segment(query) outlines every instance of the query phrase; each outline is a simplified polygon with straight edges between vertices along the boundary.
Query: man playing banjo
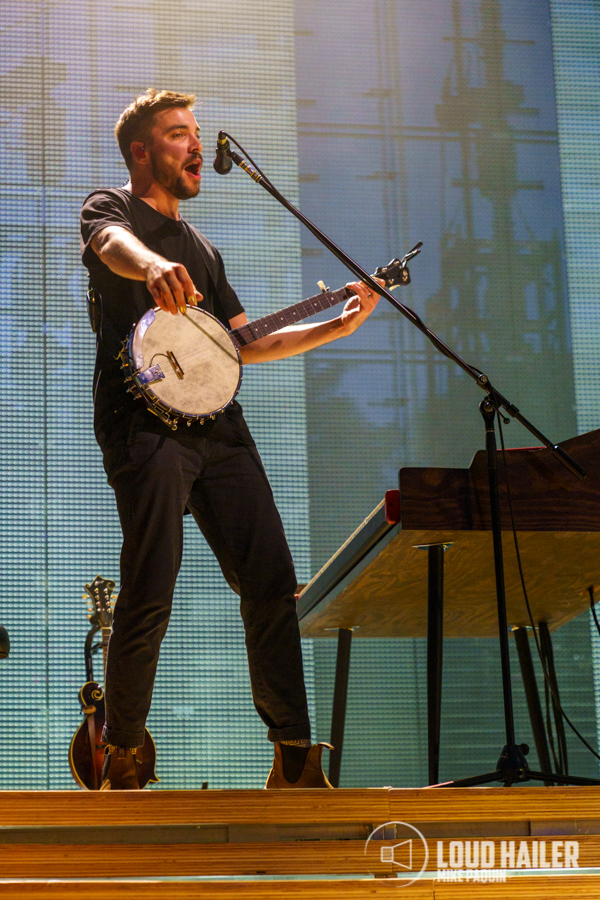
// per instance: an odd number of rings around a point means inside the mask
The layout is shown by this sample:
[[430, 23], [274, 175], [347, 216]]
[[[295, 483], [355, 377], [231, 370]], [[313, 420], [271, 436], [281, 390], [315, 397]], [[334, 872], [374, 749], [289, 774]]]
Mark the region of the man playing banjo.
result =
[[[179, 217], [179, 202], [199, 194], [203, 150], [193, 110], [194, 95], [148, 90], [124, 110], [114, 130], [131, 178], [124, 188], [94, 191], [86, 200], [81, 213], [83, 263], [89, 270], [91, 286], [101, 299], [94, 392], [94, 425], [109, 482], [114, 491], [123, 533], [120, 588], [109, 646], [105, 684], [106, 716], [103, 739], [108, 745], [101, 789], [138, 789], [135, 752], [142, 745], [161, 641], [166, 631], [182, 552], [184, 512], [190, 511], [214, 553], [229, 584], [240, 596], [254, 704], [275, 746], [275, 760], [266, 786], [270, 788], [330, 787], [321, 767], [322, 745], [311, 745], [298, 624], [294, 597], [297, 585], [292, 560], [264, 469], [238, 403], [234, 400], [213, 418], [197, 416], [175, 428], [128, 391], [118, 356], [133, 327], [155, 306], [163, 316], [190, 317], [194, 307], [210, 313], [227, 328], [236, 329], [248, 322], [243, 308], [227, 280], [219, 253], [196, 229]], [[362, 283], [352, 283], [353, 295], [340, 316], [321, 323], [289, 326], [239, 348], [243, 365], [293, 356], [352, 333], [373, 310], [379, 298]], [[176, 362], [163, 359], [158, 377], [177, 377]]]

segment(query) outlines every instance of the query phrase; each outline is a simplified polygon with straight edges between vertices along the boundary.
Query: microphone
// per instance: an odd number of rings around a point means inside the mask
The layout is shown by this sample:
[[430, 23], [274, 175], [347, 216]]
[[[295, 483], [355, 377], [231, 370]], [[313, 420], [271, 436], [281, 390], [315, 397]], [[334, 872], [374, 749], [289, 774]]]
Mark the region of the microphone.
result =
[[223, 131], [220, 131], [218, 134], [215, 159], [213, 165], [214, 170], [220, 175], [224, 175], [229, 173], [232, 167], [232, 161], [229, 155], [230, 146], [228, 140]]

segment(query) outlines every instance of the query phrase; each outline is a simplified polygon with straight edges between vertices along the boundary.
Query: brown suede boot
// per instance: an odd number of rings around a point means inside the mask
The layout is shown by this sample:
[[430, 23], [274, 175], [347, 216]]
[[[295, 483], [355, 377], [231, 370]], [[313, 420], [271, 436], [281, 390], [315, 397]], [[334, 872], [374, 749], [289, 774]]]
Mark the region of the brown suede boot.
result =
[[282, 750], [280, 742], [274, 742], [274, 748], [275, 752], [273, 765], [266, 783], [266, 789], [278, 789], [333, 788], [322, 770], [321, 759], [324, 746], [332, 749], [330, 744], [322, 743], [314, 745], [309, 749], [302, 773], [297, 781], [291, 783], [286, 780], [283, 770]]
[[108, 744], [105, 756], [100, 791], [117, 790], [139, 790], [135, 749], [114, 746]]

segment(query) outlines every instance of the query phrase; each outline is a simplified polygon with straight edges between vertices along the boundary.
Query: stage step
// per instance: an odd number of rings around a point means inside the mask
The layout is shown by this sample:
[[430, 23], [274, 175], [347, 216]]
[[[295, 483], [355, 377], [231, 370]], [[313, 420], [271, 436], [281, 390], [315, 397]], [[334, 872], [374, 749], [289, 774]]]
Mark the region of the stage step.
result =
[[[600, 897], [600, 787], [518, 788], [312, 790], [287, 792], [252, 790], [227, 791], [51, 792], [0, 792], [0, 893], [3, 898], [69, 898], [87, 900], [226, 897], [234, 892], [238, 898], [312, 898], [386, 896], [406, 883], [409, 871], [418, 872], [425, 858], [424, 845], [414, 832], [389, 824], [382, 840], [366, 843], [373, 830], [386, 823], [407, 823], [423, 835], [430, 851], [427, 869], [409, 888], [411, 898], [502, 897]], [[437, 879], [438, 866], [449, 872], [463, 841], [469, 841], [470, 855], [486, 841], [496, 863], [513, 848], [516, 872], [504, 883], [445, 882]], [[530, 863], [536, 868], [544, 852], [547, 866], [552, 866], [552, 841], [558, 846], [555, 862], [559, 865], [569, 851], [579, 868], [557, 868], [534, 876], [518, 862], [519, 850], [525, 842], [525, 861], [537, 846]], [[404, 847], [406, 834], [413, 836], [415, 850], [410, 849], [411, 870], [389, 855], [393, 846]]]
[[[398, 896], [399, 885], [395, 879], [383, 881], [372, 879], [350, 880], [326, 880], [242, 882], [233, 880], [213, 883], [199, 882], [89, 882], [20, 883], [8, 884], [0, 882], [0, 889], [3, 900], [79, 900], [166, 900], [227, 900], [234, 897], [238, 900], [347, 900], [379, 900]], [[434, 900], [433, 887], [424, 883], [410, 885], [410, 900]]]
[[[219, 882], [193, 882], [59, 881], [40, 883], [28, 882], [0, 883], [1, 896], [7, 900], [163, 900], [227, 900], [234, 897], [238, 900], [347, 900], [386, 900], [399, 897], [398, 890], [403, 890], [395, 879], [339, 879], [323, 881], [309, 880], [246, 882], [231, 880]], [[545, 877], [521, 877], [509, 879], [505, 884], [441, 884], [428, 879], [416, 882], [406, 887], [409, 900], [515, 900], [596, 900], [600, 895], [600, 880], [595, 876], [580, 875], [562, 879]]]
[[199, 824], [229, 823], [262, 825], [277, 824], [381, 823], [394, 820], [416, 823], [532, 822], [565, 821], [600, 822], [600, 787], [534, 787], [520, 786], [511, 788], [443, 788], [303, 790], [290, 791], [242, 790], [206, 790], [190, 791], [146, 790], [137, 792], [47, 791], [0, 791], [0, 826], [61, 826]]

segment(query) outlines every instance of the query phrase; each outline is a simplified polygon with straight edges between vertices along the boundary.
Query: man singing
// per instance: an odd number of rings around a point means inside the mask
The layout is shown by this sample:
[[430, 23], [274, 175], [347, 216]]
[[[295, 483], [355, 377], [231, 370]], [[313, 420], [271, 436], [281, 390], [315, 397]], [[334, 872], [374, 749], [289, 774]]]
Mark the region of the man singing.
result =
[[[197, 196], [201, 183], [202, 145], [192, 108], [195, 96], [151, 89], [134, 100], [121, 115], [114, 131], [131, 178], [123, 188], [94, 191], [85, 201], [81, 214], [82, 258], [101, 303], [94, 390], [94, 425], [109, 482], [114, 491], [123, 534], [120, 591], [114, 612], [105, 683], [106, 721], [102, 738], [108, 745], [101, 790], [137, 789], [136, 749], [142, 746], [160, 648], [168, 624], [174, 588], [182, 557], [183, 513], [191, 513], [216, 556], [227, 581], [240, 598], [254, 704], [276, 748], [267, 788], [331, 787], [321, 768], [322, 745], [311, 745], [295, 599], [296, 581], [293, 563], [266, 474], [238, 403], [234, 401], [217, 417], [172, 430], [127, 391], [117, 357], [124, 339], [146, 311], [156, 306], [176, 317], [188, 302], [212, 313], [228, 328], [237, 328], [248, 321], [238, 298], [228, 282], [219, 252], [201, 233], [179, 216], [179, 202]], [[379, 297], [361, 282], [351, 284], [354, 294], [340, 316], [321, 323], [290, 326], [241, 348], [244, 365], [293, 356], [352, 333], [374, 309]]]

